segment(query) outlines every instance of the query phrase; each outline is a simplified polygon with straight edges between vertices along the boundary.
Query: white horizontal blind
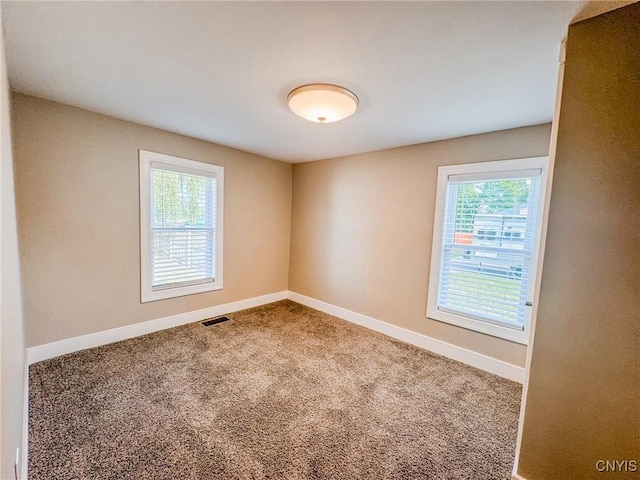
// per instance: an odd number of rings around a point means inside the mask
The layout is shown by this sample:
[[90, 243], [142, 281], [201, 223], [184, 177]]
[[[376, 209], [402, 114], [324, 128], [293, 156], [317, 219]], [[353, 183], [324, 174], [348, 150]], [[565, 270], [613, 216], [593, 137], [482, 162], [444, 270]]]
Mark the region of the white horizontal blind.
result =
[[442, 311], [461, 315], [474, 319], [523, 330], [526, 317], [531, 275], [534, 234], [540, 185], [540, 170], [528, 170], [514, 176], [513, 171], [492, 173], [490, 179], [484, 174], [476, 179], [468, 175], [451, 175], [448, 180], [444, 215], [440, 280], [437, 309]]
[[215, 282], [216, 209], [216, 177], [196, 174], [187, 170], [152, 162], [150, 169], [151, 195], [151, 286], [154, 291], [179, 286]]

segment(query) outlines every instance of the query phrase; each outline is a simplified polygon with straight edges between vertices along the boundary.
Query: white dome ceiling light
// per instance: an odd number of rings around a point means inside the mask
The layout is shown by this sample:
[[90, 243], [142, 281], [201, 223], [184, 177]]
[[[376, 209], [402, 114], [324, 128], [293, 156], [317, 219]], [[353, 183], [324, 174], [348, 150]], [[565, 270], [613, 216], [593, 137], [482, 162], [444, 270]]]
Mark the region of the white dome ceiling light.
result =
[[296, 114], [303, 118], [313, 122], [322, 123], [329, 123], [341, 120], [353, 114], [358, 106], [359, 101], [357, 96], [352, 92], [338, 85], [326, 84], [308, 84], [296, 88], [289, 93], [287, 98], [290, 109]]

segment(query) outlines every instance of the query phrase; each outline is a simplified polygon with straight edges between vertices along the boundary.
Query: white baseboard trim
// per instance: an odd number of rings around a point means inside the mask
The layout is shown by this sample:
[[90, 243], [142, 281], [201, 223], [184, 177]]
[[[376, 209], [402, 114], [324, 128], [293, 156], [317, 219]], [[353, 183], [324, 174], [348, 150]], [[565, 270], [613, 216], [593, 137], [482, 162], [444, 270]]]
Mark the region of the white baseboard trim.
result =
[[27, 361], [29, 365], [58, 356], [123, 340], [194, 322], [210, 317], [214, 317], [286, 299], [288, 295], [287, 290], [201, 309], [169, 316], [103, 331], [27, 348]]
[[313, 298], [289, 291], [287, 297], [291, 300], [309, 307], [354, 323], [432, 352], [508, 379], [523, 384], [524, 376], [524, 368], [482, 354], [400, 327]]
[[517, 382], [522, 383], [524, 378], [524, 369], [515, 365], [400, 327], [309, 297], [290, 291], [283, 291], [174, 315], [54, 342], [27, 348], [27, 361], [28, 365], [62, 355], [119, 341], [194, 322], [206, 318], [213, 317], [282, 300], [287, 298], [296, 302], [384, 334], [405, 342]]
[[22, 439], [19, 474], [19, 479], [24, 480], [28, 480], [28, 439], [29, 405], [29, 365], [25, 362], [24, 370], [23, 389], [23, 416]]
[[514, 472], [512, 474], [512, 480], [528, 480]]

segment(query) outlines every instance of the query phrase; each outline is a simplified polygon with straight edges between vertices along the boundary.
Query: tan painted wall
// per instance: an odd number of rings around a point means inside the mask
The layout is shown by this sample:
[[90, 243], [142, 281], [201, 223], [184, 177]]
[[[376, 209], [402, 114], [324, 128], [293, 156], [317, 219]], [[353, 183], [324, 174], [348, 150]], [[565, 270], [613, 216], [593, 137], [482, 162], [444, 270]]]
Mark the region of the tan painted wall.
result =
[[436, 189], [437, 166], [444, 165], [547, 155], [549, 150], [550, 125], [537, 126], [387, 150], [331, 160], [294, 165], [293, 174], [293, 197], [290, 290], [523, 367], [526, 350], [524, 346], [426, 318], [426, 307]]
[[628, 5], [638, 2], [638, 0], [588, 0], [583, 3], [580, 9], [570, 23], [575, 23], [610, 11]]
[[[24, 285], [24, 309], [27, 345], [32, 346], [288, 289], [288, 276], [291, 198], [291, 165], [205, 142], [32, 97], [15, 94], [13, 108], [19, 230]], [[140, 304], [139, 203], [138, 148], [223, 165], [225, 169], [224, 290]]]
[[[557, 479], [613, 479], [638, 478], [640, 473], [640, 219], [638, 212], [640, 199], [640, 3], [571, 26], [569, 30], [548, 231], [537, 323], [533, 348], [518, 473], [528, 480]], [[595, 468], [598, 460], [636, 460], [637, 472], [600, 472]]]
[[5, 479], [15, 478], [13, 473], [16, 449], [22, 447], [24, 378], [25, 358], [21, 293], [16, 216], [10, 112], [10, 98], [5, 59], [4, 40], [0, 16], [0, 179], [1, 208], [0, 217], [0, 390], [0, 424], [0, 478]]

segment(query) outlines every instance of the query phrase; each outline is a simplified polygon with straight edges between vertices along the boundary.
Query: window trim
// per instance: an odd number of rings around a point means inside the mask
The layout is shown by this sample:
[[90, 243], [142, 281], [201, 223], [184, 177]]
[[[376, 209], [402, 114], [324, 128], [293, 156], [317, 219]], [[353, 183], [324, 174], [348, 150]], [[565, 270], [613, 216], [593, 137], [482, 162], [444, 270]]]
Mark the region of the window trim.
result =
[[[547, 156], [445, 166], [438, 167], [438, 172], [434, 221], [426, 316], [431, 319], [443, 322], [525, 345], [529, 343], [532, 320], [533, 302], [537, 295], [539, 284], [536, 277], [540, 274], [539, 256], [543, 247], [541, 235], [545, 212], [545, 198], [547, 191], [549, 160]], [[523, 330], [475, 319], [458, 314], [439, 310], [438, 305], [442, 256], [442, 239], [447, 187], [449, 177], [455, 175], [467, 175], [471, 178], [490, 178], [492, 173], [534, 169], [541, 170], [537, 210], [538, 214], [534, 225], [533, 250], [531, 260], [531, 271], [527, 301], [531, 306], [527, 307]]]
[[[139, 150], [140, 218], [140, 253], [141, 303], [142, 303], [223, 289], [223, 261], [224, 189], [224, 167], [144, 150]], [[181, 172], [187, 171], [200, 175], [216, 178], [216, 220], [215, 225], [216, 239], [214, 256], [215, 260], [214, 282], [202, 283], [152, 289], [151, 258], [151, 162], [167, 165], [169, 171], [172, 167]]]

